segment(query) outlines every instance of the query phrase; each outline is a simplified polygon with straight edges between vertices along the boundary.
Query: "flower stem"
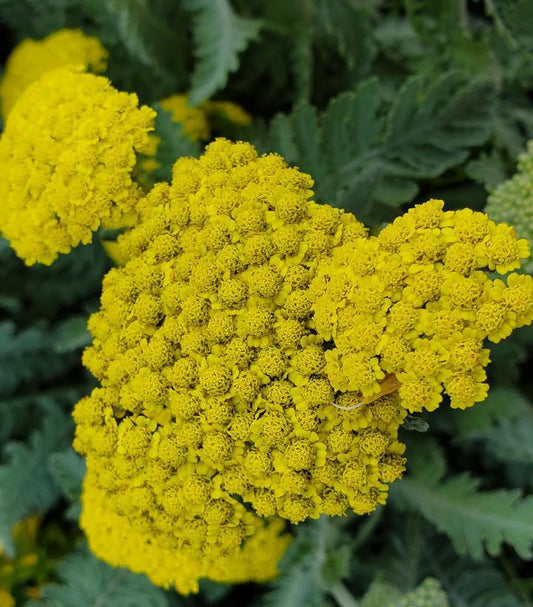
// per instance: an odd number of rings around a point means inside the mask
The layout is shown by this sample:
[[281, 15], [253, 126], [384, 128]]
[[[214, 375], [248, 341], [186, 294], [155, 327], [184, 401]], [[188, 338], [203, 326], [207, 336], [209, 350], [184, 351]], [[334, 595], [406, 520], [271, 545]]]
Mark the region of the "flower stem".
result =
[[332, 595], [339, 606], [340, 607], [359, 607], [359, 603], [352, 595], [349, 591], [341, 582], [338, 582], [329, 589], [329, 591]]

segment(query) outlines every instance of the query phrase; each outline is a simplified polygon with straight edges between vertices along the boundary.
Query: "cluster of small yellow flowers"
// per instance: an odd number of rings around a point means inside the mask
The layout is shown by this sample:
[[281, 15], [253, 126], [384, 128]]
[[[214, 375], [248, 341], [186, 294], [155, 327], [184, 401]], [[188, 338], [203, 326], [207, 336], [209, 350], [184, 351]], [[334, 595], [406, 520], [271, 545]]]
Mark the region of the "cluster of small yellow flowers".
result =
[[[489, 196], [488, 203], [485, 210], [494, 220], [508, 223], [514, 226], [519, 236], [528, 239], [529, 243], [533, 243], [533, 140], [528, 143], [527, 151], [519, 156], [518, 171], [513, 177], [502, 184]], [[533, 264], [531, 260], [526, 266], [528, 272], [533, 273]]]
[[[150, 545], [151, 559], [196, 562], [202, 571], [211, 571], [222, 558], [234, 563], [263, 529], [259, 517], [267, 517], [277, 532], [267, 541], [279, 548], [286, 540], [274, 526], [283, 518], [296, 523], [322, 514], [369, 513], [386, 500], [388, 485], [404, 472], [404, 445], [398, 441], [398, 430], [409, 409], [436, 408], [444, 385], [455, 406], [467, 406], [479, 399], [488, 354], [481, 348], [484, 336], [496, 341], [533, 318], [532, 278], [512, 274], [506, 282], [488, 279], [486, 268], [504, 273], [517, 267], [528, 250], [507, 225], [496, 226], [485, 215], [468, 211], [444, 213], [438, 200], [418, 206], [373, 238], [351, 214], [311, 201], [313, 180], [272, 154], [259, 157], [252, 145], [217, 139], [199, 160], [181, 157], [174, 166], [172, 184], [159, 183], [138, 203], [139, 224], [118, 238], [118, 246], [125, 265], [110, 271], [104, 279], [100, 310], [91, 317], [89, 327], [95, 341], [84, 353], [84, 363], [102, 385], [76, 406], [76, 449], [87, 457], [88, 468], [82, 524], [97, 555], [116, 564], [147, 572], [150, 565], [118, 546], [130, 528]], [[166, 576], [166, 581], [194, 590], [199, 569], [185, 568], [180, 578]], [[105, 521], [121, 516], [120, 535], [115, 536]]]
[[93, 232], [101, 226], [110, 227], [121, 225], [126, 215], [133, 212], [142, 190], [132, 179], [137, 153], [146, 148], [154, 116], [154, 111], [145, 106], [139, 107], [136, 95], [116, 91], [106, 78], [85, 73], [73, 68], [62, 68], [50, 71], [26, 89], [9, 115], [0, 142], [0, 162], [3, 172], [0, 188], [2, 207], [0, 229], [18, 255], [29, 265], [38, 262], [49, 265], [62, 253], [68, 253], [73, 246], [91, 241]]
[[230, 122], [236, 125], [245, 126], [249, 125], [251, 121], [250, 115], [240, 106], [230, 101], [207, 101], [199, 106], [193, 107], [188, 105], [188, 100], [186, 96], [182, 94], [175, 94], [160, 101], [161, 108], [171, 113], [172, 121], [183, 124], [183, 132], [191, 139], [195, 141], [201, 140], [206, 141], [210, 139], [211, 135], [210, 119], [218, 115], [223, 117]]
[[[126, 566], [133, 571], [146, 574], [154, 584], [167, 588], [172, 585], [183, 595], [198, 591], [198, 579], [207, 578], [221, 583], [262, 582], [267, 581], [278, 575], [277, 565], [290, 541], [290, 536], [283, 533], [283, 523], [280, 519], [267, 522], [248, 513], [242, 523], [246, 528], [235, 526], [231, 514], [234, 505], [244, 511], [243, 505], [222, 500], [213, 502], [207, 510], [205, 520], [199, 517], [190, 520], [186, 527], [179, 517], [161, 512], [146, 514], [143, 521], [137, 520], [132, 524], [130, 512], [133, 508], [118, 509], [107, 492], [100, 487], [101, 483], [94, 471], [90, 471], [84, 481], [82, 505], [81, 525], [87, 533], [92, 551], [114, 566]], [[217, 557], [201, 555], [199, 549], [200, 538], [206, 531], [215, 532], [217, 524], [224, 519], [229, 527], [220, 527], [226, 547]], [[143, 485], [136, 479], [136, 488], [132, 488], [130, 495], [139, 509], [143, 496]], [[234, 547], [245, 533], [248, 538], [242, 548]], [[122, 462], [118, 470], [124, 471], [128, 467]], [[161, 464], [162, 460], [151, 460], [151, 465]], [[170, 477], [174, 470], [169, 468], [165, 476]], [[123, 477], [122, 484], [126, 488], [128, 477]], [[159, 530], [154, 538], [153, 531], [155, 524]], [[133, 464], [143, 465], [140, 459]]]
[[466, 210], [443, 212], [443, 201], [433, 200], [415, 207], [382, 230], [378, 236], [358, 239], [347, 245], [336, 247], [331, 258], [322, 260], [311, 287], [316, 334], [324, 339], [332, 340], [335, 346], [326, 352], [326, 373], [334, 389], [359, 391], [362, 400], [382, 391], [379, 383], [387, 376], [397, 379], [402, 406], [410, 411], [433, 410], [439, 406], [444, 391], [449, 395], [452, 407], [466, 408], [487, 398], [487, 387], [485, 369], [489, 361], [489, 350], [482, 348], [485, 338], [495, 343], [510, 335], [513, 329], [530, 323], [533, 319], [533, 279], [529, 276], [512, 273], [505, 280], [489, 277], [489, 270], [503, 275], [520, 267], [520, 261], [530, 256], [527, 240], [518, 240], [513, 229], [505, 224], [496, 224], [485, 214]]
[[[310, 201], [312, 180], [274, 155], [258, 157], [252, 145], [215, 140], [200, 160], [181, 158], [175, 165], [172, 185], [157, 184], [140, 205], [141, 222], [118, 239], [128, 261], [124, 267], [111, 270], [104, 280], [100, 311], [92, 315], [89, 326], [95, 341], [84, 353], [84, 362], [103, 386], [76, 406], [76, 449], [88, 457], [88, 488], [126, 523], [149, 539], [153, 550], [159, 547], [212, 568], [222, 555], [253, 542], [260, 517], [280, 516], [296, 522], [325, 513], [339, 516], [351, 508], [361, 515], [371, 511], [386, 498], [387, 484], [400, 476], [404, 468], [403, 447], [397, 440], [397, 431], [406, 413], [395, 395], [385, 395], [368, 408], [345, 411], [354, 401], [354, 393], [335, 394], [325, 372], [327, 344], [313, 330], [308, 286], [315, 273], [318, 259], [336, 247], [365, 236], [365, 229], [352, 215]], [[127, 566], [143, 567], [128, 551], [118, 554], [94, 505], [84, 508], [82, 522], [92, 546], [102, 558]], [[241, 502], [249, 503], [256, 512], [248, 512]]]
[[87, 36], [80, 30], [61, 29], [41, 40], [25, 39], [16, 47], [7, 60], [4, 73], [0, 85], [0, 108], [2, 116], [6, 118], [17, 100], [29, 85], [51, 70], [72, 65], [81, 66], [88, 71], [95, 73], [103, 73], [106, 68], [107, 52], [97, 38]]
[[183, 132], [191, 139], [195, 141], [200, 140], [208, 140], [210, 136], [209, 124], [206, 114], [201, 107], [192, 107], [188, 105], [188, 101], [186, 96], [181, 94], [176, 94], [161, 100], [160, 104], [162, 108], [170, 113], [173, 121], [181, 123], [183, 128]]

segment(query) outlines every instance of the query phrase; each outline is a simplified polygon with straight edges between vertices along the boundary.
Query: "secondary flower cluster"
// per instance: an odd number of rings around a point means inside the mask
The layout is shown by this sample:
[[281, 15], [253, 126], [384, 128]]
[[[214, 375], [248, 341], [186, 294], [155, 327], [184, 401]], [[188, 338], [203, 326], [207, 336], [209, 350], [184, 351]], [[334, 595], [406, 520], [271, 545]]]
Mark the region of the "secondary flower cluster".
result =
[[335, 347], [326, 352], [326, 373], [334, 389], [342, 391], [358, 391], [362, 399], [380, 391], [380, 381], [393, 374], [398, 382], [402, 406], [412, 412], [436, 409], [441, 401], [443, 390], [450, 396], [452, 407], [464, 409], [486, 398], [488, 389], [484, 368], [489, 364], [489, 350], [482, 348], [485, 338], [497, 342], [510, 335], [513, 329], [531, 323], [533, 316], [533, 282], [530, 276], [511, 274], [506, 282], [488, 277], [491, 270], [503, 274], [520, 267], [520, 260], [530, 256], [527, 240], [517, 240], [514, 229], [504, 224], [496, 225], [487, 215], [469, 210], [444, 212], [442, 201], [433, 200], [414, 208], [381, 231], [378, 236], [358, 239], [350, 244], [337, 247], [330, 259], [322, 261], [311, 287], [316, 332], [321, 337], [334, 342]]
[[199, 106], [193, 107], [189, 106], [187, 96], [179, 93], [160, 100], [160, 104], [163, 109], [171, 113], [172, 121], [183, 124], [183, 132], [193, 140], [201, 140], [208, 141], [211, 137], [211, 121], [216, 121], [217, 117], [223, 118], [235, 125], [246, 126], [250, 124], [252, 118], [238, 105], [229, 101], [206, 101]]
[[[250, 144], [216, 140], [199, 160], [183, 158], [175, 163], [172, 184], [158, 184], [139, 204], [140, 223], [118, 239], [125, 267], [112, 270], [104, 280], [100, 310], [89, 321], [94, 343], [84, 354], [84, 362], [103, 385], [76, 406], [76, 449], [88, 457], [82, 522], [94, 551], [107, 561], [148, 573], [159, 584], [174, 583], [182, 592], [195, 590], [198, 577], [240, 579], [243, 553], [253, 576], [274, 574], [276, 560], [288, 540], [279, 534], [280, 517], [296, 522], [322, 514], [367, 513], [386, 500], [387, 486], [404, 472], [403, 448], [397, 432], [408, 410], [435, 409], [443, 384], [455, 406], [467, 406], [479, 399], [478, 386], [487, 357], [480, 345], [484, 336], [497, 340], [533, 318], [532, 278], [512, 275], [507, 284], [488, 278], [486, 268], [506, 272], [517, 267], [528, 250], [507, 225], [495, 226], [485, 215], [468, 212], [444, 213], [438, 200], [419, 206], [372, 238], [352, 215], [311, 201], [313, 180], [274, 155], [259, 156]], [[268, 546], [259, 567], [257, 552], [246, 548], [256, 541]], [[428, 398], [423, 398], [426, 378], [436, 382]], [[122, 539], [128, 536], [141, 548], [142, 558]], [[476, 384], [474, 393], [467, 388], [469, 378]], [[269, 517], [267, 528], [259, 517]]]
[[[533, 243], [533, 140], [528, 143], [527, 151], [519, 156], [517, 173], [510, 179], [501, 184], [489, 197], [486, 212], [497, 221], [503, 221], [513, 225], [519, 236], [528, 239], [529, 243]], [[533, 267], [531, 261], [525, 266], [531, 274]]]
[[103, 73], [106, 68], [107, 52], [98, 39], [84, 35], [81, 30], [62, 29], [51, 34], [42, 40], [25, 39], [16, 47], [7, 60], [4, 73], [0, 82], [0, 108], [2, 116], [6, 118], [17, 100], [29, 85], [51, 70], [72, 65], [80, 66], [88, 71], [95, 73]]
[[68, 253], [73, 246], [91, 241], [92, 233], [101, 226], [112, 227], [120, 224], [128, 213], [132, 213], [142, 190], [132, 179], [137, 153], [146, 149], [155, 112], [146, 106], [139, 108], [137, 95], [116, 91], [106, 78], [85, 73], [71, 67], [49, 71], [25, 90], [10, 113], [0, 143], [0, 162], [3, 172], [0, 188], [2, 207], [0, 229], [18, 255], [29, 265], [38, 262], [49, 265], [61, 253]]

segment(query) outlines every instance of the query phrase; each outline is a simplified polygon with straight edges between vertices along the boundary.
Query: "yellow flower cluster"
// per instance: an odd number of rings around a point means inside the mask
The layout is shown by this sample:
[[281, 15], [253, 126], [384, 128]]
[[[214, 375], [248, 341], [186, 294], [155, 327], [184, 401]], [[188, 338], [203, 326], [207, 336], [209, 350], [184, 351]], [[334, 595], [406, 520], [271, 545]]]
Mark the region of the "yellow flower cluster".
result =
[[161, 100], [160, 104], [162, 108], [170, 113], [173, 121], [181, 123], [183, 128], [183, 132], [191, 139], [195, 141], [200, 140], [208, 140], [210, 136], [209, 124], [206, 113], [199, 107], [192, 107], [188, 105], [187, 96], [180, 94], [176, 94]]
[[15, 600], [13, 596], [8, 592], [3, 590], [0, 590], [0, 607], [15, 607]]
[[217, 115], [221, 116], [236, 125], [245, 126], [249, 125], [251, 121], [250, 115], [243, 110], [239, 105], [229, 101], [207, 101], [196, 107], [192, 107], [188, 105], [188, 101], [186, 96], [182, 94], [175, 94], [160, 101], [161, 107], [170, 113], [173, 121], [183, 124], [183, 132], [191, 139], [195, 141], [201, 140], [206, 141], [210, 139], [211, 135], [210, 119]]
[[87, 36], [80, 30], [63, 29], [51, 34], [42, 40], [24, 39], [15, 49], [8, 58], [0, 85], [0, 108], [2, 116], [6, 118], [17, 100], [31, 83], [37, 80], [48, 71], [70, 65], [81, 66], [88, 71], [95, 73], [102, 73], [106, 70], [107, 52], [97, 38]]
[[[154, 584], [167, 588], [172, 585], [183, 595], [198, 591], [198, 580], [204, 577], [222, 583], [265, 582], [278, 575], [277, 565], [290, 541], [290, 536], [282, 533], [283, 523], [279, 520], [267, 522], [245, 511], [244, 506], [235, 500], [223, 499], [213, 500], [203, 516], [190, 517], [186, 525], [180, 514], [182, 507], [177, 500], [177, 483], [173, 483], [171, 478], [176, 471], [176, 464], [170, 465], [167, 459], [151, 457], [148, 461], [151, 472], [157, 466], [159, 470], [158, 484], [165, 483], [170, 494], [166, 499], [169, 504], [174, 499], [174, 507], [170, 512], [159, 510], [155, 502], [148, 504], [149, 486], [153, 479], [148, 471], [143, 475], [141, 471], [147, 460], [141, 457], [127, 459], [124, 455], [116, 470], [123, 474], [117, 499], [101, 486], [104, 472], [97, 466], [97, 471], [90, 469], [84, 481], [80, 524], [87, 534], [91, 549], [98, 556], [114, 566], [126, 566], [134, 572], [146, 574]], [[204, 539], [207, 533], [220, 535], [217, 549], [212, 545], [217, 538], [212, 535], [207, 543]], [[193, 506], [199, 513], [203, 510], [198, 502]], [[115, 473], [112, 468], [107, 475], [108, 479]], [[133, 482], [135, 486], [128, 490], [128, 482]], [[115, 465], [120, 460], [116, 459], [109, 464]], [[117, 500], [121, 500], [122, 506], [118, 506]]]
[[72, 68], [63, 68], [50, 71], [26, 89], [9, 115], [0, 142], [0, 162], [3, 172], [0, 188], [2, 207], [0, 229], [18, 255], [29, 265], [38, 262], [49, 265], [62, 253], [68, 253], [73, 246], [91, 241], [92, 233], [101, 226], [111, 227], [120, 224], [125, 215], [132, 212], [142, 191], [131, 177], [136, 163], [136, 152], [142, 152], [146, 147], [154, 116], [153, 110], [144, 106], [139, 109], [136, 95], [116, 91], [106, 78], [85, 73]]
[[369, 397], [381, 391], [380, 381], [393, 374], [398, 382], [402, 406], [412, 412], [437, 409], [442, 399], [443, 390], [449, 395], [452, 407], [464, 409], [486, 399], [488, 388], [484, 369], [489, 362], [489, 350], [482, 348], [485, 338], [495, 343], [509, 336], [513, 329], [530, 323], [533, 319], [533, 281], [530, 276], [511, 274], [505, 281], [490, 278], [489, 270], [504, 274], [520, 267], [520, 260], [530, 256], [527, 240], [518, 240], [513, 229], [505, 224], [495, 224], [487, 215], [469, 210], [443, 212], [443, 201], [432, 200], [415, 207], [382, 230], [378, 236], [360, 239], [335, 249], [331, 258], [322, 261], [311, 287], [316, 334], [326, 340], [332, 340], [335, 346], [325, 353], [327, 376], [335, 390], [360, 392], [361, 398]]
[[[118, 239], [125, 266], [111, 270], [105, 278], [100, 308], [88, 323], [95, 341], [84, 353], [84, 363], [103, 385], [75, 406], [76, 449], [88, 457], [82, 523], [94, 551], [105, 560], [146, 572], [158, 583], [174, 583], [182, 591], [195, 590], [198, 575], [211, 576], [219, 562], [229, 563], [221, 578], [234, 580], [248, 546], [257, 541], [267, 546], [266, 553], [280, 555], [287, 539], [279, 535], [280, 518], [298, 522], [321, 514], [368, 513], [386, 500], [388, 485], [402, 475], [404, 445], [398, 441], [398, 429], [409, 409], [434, 408], [434, 395], [424, 401], [416, 391], [427, 381], [444, 383], [456, 406], [470, 404], [469, 377], [478, 385], [487, 354], [480, 347], [484, 335], [496, 340], [533, 317], [532, 279], [513, 275], [507, 283], [489, 279], [483, 267], [504, 272], [517, 267], [527, 248], [506, 225], [496, 226], [484, 215], [470, 212], [443, 213], [441, 202], [431, 201], [414, 209], [373, 238], [351, 214], [311, 201], [313, 180], [272, 154], [259, 157], [251, 144], [215, 140], [199, 160], [180, 158], [174, 166], [172, 184], [157, 184], [139, 204], [140, 223]], [[124, 544], [130, 532], [134, 545], [148, 546], [146, 560]], [[159, 576], [150, 563], [179, 563]], [[274, 560], [260, 564], [265, 577], [275, 572]], [[244, 560], [253, 568], [261, 555], [251, 550]], [[263, 528], [260, 517], [268, 517], [270, 526]]]
[[[514, 226], [519, 236], [528, 239], [529, 243], [533, 243], [533, 140], [528, 142], [527, 151], [519, 156], [518, 169], [516, 174], [510, 179], [501, 184], [488, 198], [488, 203], [485, 210], [494, 220], [506, 222]], [[533, 263], [529, 262], [525, 268], [533, 274]]]

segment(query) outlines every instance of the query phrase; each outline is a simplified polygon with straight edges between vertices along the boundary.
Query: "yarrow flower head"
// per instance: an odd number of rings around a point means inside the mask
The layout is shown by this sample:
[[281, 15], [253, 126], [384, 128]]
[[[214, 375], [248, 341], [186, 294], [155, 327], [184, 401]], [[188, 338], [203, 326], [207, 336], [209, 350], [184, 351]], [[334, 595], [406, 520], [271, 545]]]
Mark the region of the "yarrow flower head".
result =
[[[529, 278], [512, 274], [507, 281], [489, 279], [485, 268], [513, 269], [526, 252], [507, 227], [496, 226], [483, 214], [445, 213], [439, 200], [420, 205], [373, 238], [352, 214], [311, 201], [313, 180], [273, 154], [259, 157], [251, 144], [215, 140], [199, 160], [183, 158], [175, 163], [172, 184], [157, 184], [139, 204], [140, 223], [118, 239], [126, 266], [111, 270], [104, 280], [101, 307], [88, 324], [95, 341], [84, 353], [84, 363], [102, 384], [76, 406], [76, 449], [88, 458], [81, 522], [96, 553], [107, 561], [146, 572], [159, 584], [162, 579], [149, 562], [167, 563], [163, 581], [191, 591], [200, 575], [213, 576], [216, 563], [227, 562], [227, 569], [214, 579], [234, 579], [234, 565], [246, 553], [250, 568], [261, 555], [247, 549], [262, 533], [272, 555], [280, 555], [287, 540], [280, 532], [281, 518], [296, 522], [326, 514], [369, 513], [386, 500], [388, 485], [403, 474], [405, 446], [398, 441], [398, 430], [408, 411], [437, 407], [444, 384], [455, 406], [468, 406], [480, 399], [488, 355], [481, 345], [485, 336], [497, 340], [533, 318], [532, 284]], [[262, 564], [264, 577], [275, 574], [275, 559]], [[128, 550], [121, 539], [131, 534], [139, 551]]]
[[148, 143], [148, 133], [152, 128], [154, 112], [146, 106], [138, 107], [137, 95], [120, 92], [113, 88], [107, 79], [70, 68], [62, 68], [48, 72], [25, 90], [9, 115], [0, 142], [0, 163], [3, 169], [3, 178], [0, 184], [2, 207], [0, 229], [18, 255], [29, 265], [38, 262], [49, 265], [62, 253], [68, 253], [72, 247], [91, 241], [92, 233], [101, 226], [111, 227], [120, 225], [126, 215], [133, 212], [141, 191], [132, 178], [137, 152], [143, 151]]
[[51, 34], [42, 40], [25, 39], [16, 47], [7, 60], [4, 73], [0, 83], [0, 111], [5, 120], [18, 99], [30, 84], [37, 80], [48, 71], [71, 65], [80, 66], [88, 71], [97, 74], [105, 71], [107, 60], [107, 52], [98, 39], [94, 37], [86, 36], [80, 29], [62, 29]]

